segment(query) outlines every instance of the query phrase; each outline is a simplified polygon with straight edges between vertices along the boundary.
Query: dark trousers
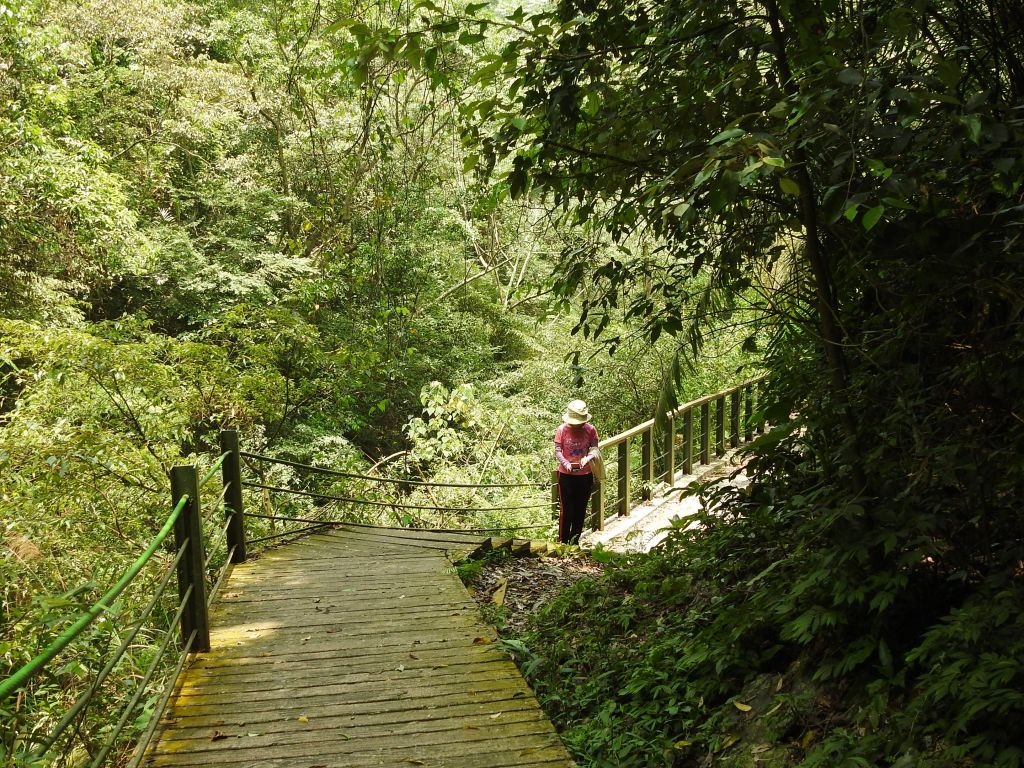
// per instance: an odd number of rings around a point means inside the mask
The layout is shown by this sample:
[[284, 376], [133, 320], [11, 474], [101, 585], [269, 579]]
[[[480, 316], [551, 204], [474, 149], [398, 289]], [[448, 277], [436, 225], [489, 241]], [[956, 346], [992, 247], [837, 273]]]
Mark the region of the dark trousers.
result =
[[594, 479], [592, 474], [576, 475], [564, 474], [560, 472], [558, 476], [558, 487], [560, 507], [559, 526], [559, 541], [563, 543], [577, 543], [582, 532], [589, 500], [593, 487]]

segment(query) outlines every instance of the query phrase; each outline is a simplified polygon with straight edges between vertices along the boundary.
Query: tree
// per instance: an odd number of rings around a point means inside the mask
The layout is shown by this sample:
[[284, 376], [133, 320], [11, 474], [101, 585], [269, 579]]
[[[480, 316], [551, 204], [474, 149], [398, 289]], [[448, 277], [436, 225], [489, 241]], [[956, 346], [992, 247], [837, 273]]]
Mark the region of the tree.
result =
[[[1016, 407], [1022, 397], [1021, 259], [1024, 36], [1016, 3], [919, 2], [862, 4], [799, 0], [718, 3], [563, 0], [547, 11], [487, 18], [476, 4], [436, 22], [437, 5], [424, 3], [426, 24], [470, 30], [485, 22], [503, 30], [504, 43], [480, 70], [466, 112], [468, 141], [478, 146], [483, 167], [514, 196], [532, 194], [559, 209], [570, 222], [603, 230], [621, 246], [619, 254], [598, 259], [592, 249], [566, 252], [560, 272], [563, 288], [587, 286], [586, 322], [624, 302], [651, 330], [677, 333], [707, 321], [710, 309], [751, 301], [761, 312], [771, 384], [764, 414], [778, 426], [755, 446], [753, 490], [724, 500], [732, 512], [726, 556], [745, 559], [736, 587], [757, 576], [742, 605], [723, 602], [715, 626], [752, 644], [778, 642], [774, 660], [800, 647], [822, 681], [885, 670], [873, 712], [886, 712], [886, 695], [906, 696], [906, 718], [890, 723], [898, 735], [860, 744], [837, 735], [827, 748], [871, 762], [921, 750], [936, 764], [968, 756], [978, 764], [1015, 764], [1020, 754], [1011, 723], [1024, 709], [1021, 697], [1001, 695], [1009, 684], [996, 669], [1019, 653], [1013, 636], [1024, 601], [1019, 565], [1024, 556], [1024, 533], [1014, 500], [1020, 495], [1024, 426]], [[710, 658], [741, 676], [751, 671], [724, 650]], [[646, 235], [659, 245], [648, 256], [635, 246]], [[966, 633], [966, 616], [984, 628], [984, 638]], [[973, 674], [974, 688], [952, 683], [961, 674]], [[703, 294], [693, 315], [685, 298]], [[914, 736], [913, 713], [926, 723]]]

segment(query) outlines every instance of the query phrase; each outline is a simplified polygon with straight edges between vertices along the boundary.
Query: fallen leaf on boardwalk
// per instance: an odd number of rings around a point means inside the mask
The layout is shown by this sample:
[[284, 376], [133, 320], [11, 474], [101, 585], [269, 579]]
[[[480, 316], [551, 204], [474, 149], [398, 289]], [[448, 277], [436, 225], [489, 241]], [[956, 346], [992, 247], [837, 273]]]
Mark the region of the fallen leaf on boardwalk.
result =
[[736, 701], [733, 702], [735, 707], [739, 710], [743, 712], [748, 712], [752, 709], [751, 705]]
[[400, 672], [404, 672], [405, 668], [404, 664], [400, 664], [397, 668], [396, 666], [396, 671]]
[[439, 664], [432, 666], [432, 669], [439, 669], [449, 667], [450, 665], [446, 663], [441, 663], [443, 664]]
[[416, 765], [420, 766], [422, 765], [426, 765], [425, 761], [417, 759], [409, 758], [404, 761], [412, 765]]
[[497, 713], [490, 715], [490, 719], [495, 719], [501, 716], [502, 713], [501, 712], [497, 712]]
[[265, 652], [261, 652], [260, 656], [263, 657], [268, 657], [272, 655], [270, 652], [264, 651]]
[[522, 698], [526, 696], [526, 693], [523, 691], [516, 691], [512, 696], [513, 699], [518, 698]]
[[409, 653], [409, 656], [411, 659], [418, 660], [420, 657], [413, 653]]
[[211, 736], [209, 741], [217, 741], [222, 740], [228, 738], [228, 734], [226, 734], [216, 729]]
[[490, 638], [479, 636], [481, 637], [475, 637], [472, 644], [479, 645], [483, 645], [490, 644], [493, 642]]
[[499, 580], [498, 585], [492, 595], [491, 602], [498, 606], [502, 606], [504, 603], [508, 582], [507, 578], [503, 578]]
[[311, 636], [307, 636], [301, 639], [301, 643], [305, 643], [311, 639], [313, 637]]
[[297, 718], [297, 722], [304, 723], [309, 723], [309, 719], [306, 715], [302, 715]]
[[477, 730], [479, 726], [468, 724], [467, 724], [463, 726], [463, 729], [470, 730]]

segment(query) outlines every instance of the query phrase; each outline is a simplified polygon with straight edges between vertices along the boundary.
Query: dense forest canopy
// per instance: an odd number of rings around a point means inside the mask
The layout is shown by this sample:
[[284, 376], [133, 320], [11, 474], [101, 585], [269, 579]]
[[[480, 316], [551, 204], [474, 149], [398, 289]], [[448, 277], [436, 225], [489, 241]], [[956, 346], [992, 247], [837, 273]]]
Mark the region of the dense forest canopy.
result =
[[[15, 668], [87, 593], [66, 597], [71, 571], [101, 582], [130, 557], [165, 512], [167, 467], [213, 450], [217, 428], [237, 425], [251, 447], [344, 470], [403, 455], [384, 471], [478, 480], [544, 475], [549, 430], [565, 400], [582, 392], [607, 432], [648, 416], [660, 404], [732, 383], [756, 360], [771, 373], [761, 412], [775, 427], [752, 448], [748, 489], [711, 492], [701, 533], [677, 531], [659, 555], [613, 566], [605, 582], [580, 586], [544, 615], [519, 647], [526, 668], [583, 765], [744, 764], [743, 740], [780, 765], [1019, 766], [1023, 761], [1024, 525], [1017, 506], [1022, 480], [1022, 184], [1024, 177], [1024, 18], [1011, 0], [671, 2], [568, 0], [524, 8], [481, 2], [232, 2], [0, 0], [0, 518], [4, 524], [2, 661]], [[761, 730], [742, 720], [736, 697], [766, 702]], [[40, 692], [39, 710], [56, 707], [78, 673], [69, 666], [57, 691]]]
[[[665, 574], [692, 579], [711, 595], [665, 595], [652, 601], [687, 605], [672, 641], [625, 652], [635, 666], [624, 707], [610, 706], [611, 685], [565, 702], [579, 750], [601, 765], [644, 751], [652, 759], [679, 734], [716, 753], [730, 745], [727, 698], [759, 674], [782, 674], [792, 693], [810, 676], [846, 707], [802, 701], [770, 741], [790, 746], [782, 755], [803, 765], [1019, 765], [1024, 758], [1021, 740], [1024, 527], [1017, 506], [1022, 490], [1022, 182], [1024, 178], [1024, 30], [1019, 3], [885, 2], [616, 3], [567, 0], [540, 14], [509, 17], [520, 30], [478, 78], [488, 92], [469, 108], [483, 119], [467, 129], [514, 190], [547, 194], [571, 220], [600, 227], [621, 245], [621, 255], [566, 252], [564, 285], [588, 285], [589, 318], [623, 304], [652, 331], [678, 333], [741, 298], [758, 308], [772, 400], [765, 411], [778, 427], [754, 449], [752, 489], [711, 498], [726, 519], [709, 518], [700, 536], [680, 534], [650, 574], [625, 573], [625, 589], [655, 589]], [[654, 233], [660, 247], [647, 254], [629, 243], [639, 233]], [[685, 722], [668, 726], [653, 713], [669, 703]], [[632, 735], [614, 736], [608, 721], [635, 724]], [[671, 694], [663, 689], [665, 667], [675, 669]]]
[[[652, 349], [624, 313], [614, 321], [620, 352], [610, 360], [599, 343], [572, 334], [582, 300], [577, 291], [554, 291], [552, 278], [563, 250], [602, 242], [601, 234], [565, 225], [543, 199], [511, 200], [507, 186], [475, 177], [461, 135], [459, 88], [468, 83], [484, 51], [442, 38], [417, 62], [367, 56], [349, 28], [383, 29], [412, 20], [408, 4], [294, 2], [0, 2], [0, 527], [0, 668], [5, 676], [25, 662], [111, 584], [159, 529], [169, 510], [168, 469], [179, 463], [210, 463], [221, 427], [239, 428], [246, 449], [337, 469], [460, 482], [547, 481], [551, 432], [566, 401], [584, 395], [606, 434], [648, 417], [675, 346], [667, 340]], [[53, 725], [121, 638], [154, 582], [142, 579], [54, 672], [41, 679], [28, 700], [1, 703], [0, 747], [7, 762]], [[492, 508], [476, 515], [369, 509], [362, 519], [405, 525], [552, 525], [547, 497], [439, 492], [425, 501], [411, 494], [408, 503]], [[736, 330], [729, 330], [684, 387], [689, 395], [715, 390], [737, 378]], [[118, 702], [156, 643], [147, 633], [122, 672], [107, 681], [102, 694]], [[64, 754], [94, 753], [107, 727], [101, 701]], [[304, 478], [280, 468], [267, 479], [285, 486]], [[336, 493], [369, 493], [372, 489], [350, 483]], [[146, 725], [144, 710], [130, 735]]]

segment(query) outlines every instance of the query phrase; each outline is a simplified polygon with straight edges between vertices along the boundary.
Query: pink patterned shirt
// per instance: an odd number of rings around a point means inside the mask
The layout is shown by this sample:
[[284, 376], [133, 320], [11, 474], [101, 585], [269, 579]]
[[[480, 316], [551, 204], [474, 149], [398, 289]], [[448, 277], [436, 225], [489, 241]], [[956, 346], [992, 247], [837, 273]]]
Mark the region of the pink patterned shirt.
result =
[[587, 455], [591, 448], [597, 447], [599, 440], [597, 430], [590, 422], [577, 426], [573, 426], [563, 423], [556, 429], [554, 439], [556, 457], [558, 461], [558, 471], [564, 474], [579, 475], [592, 474], [592, 469], [589, 464], [578, 470], [570, 470], [570, 464], [579, 462]]

